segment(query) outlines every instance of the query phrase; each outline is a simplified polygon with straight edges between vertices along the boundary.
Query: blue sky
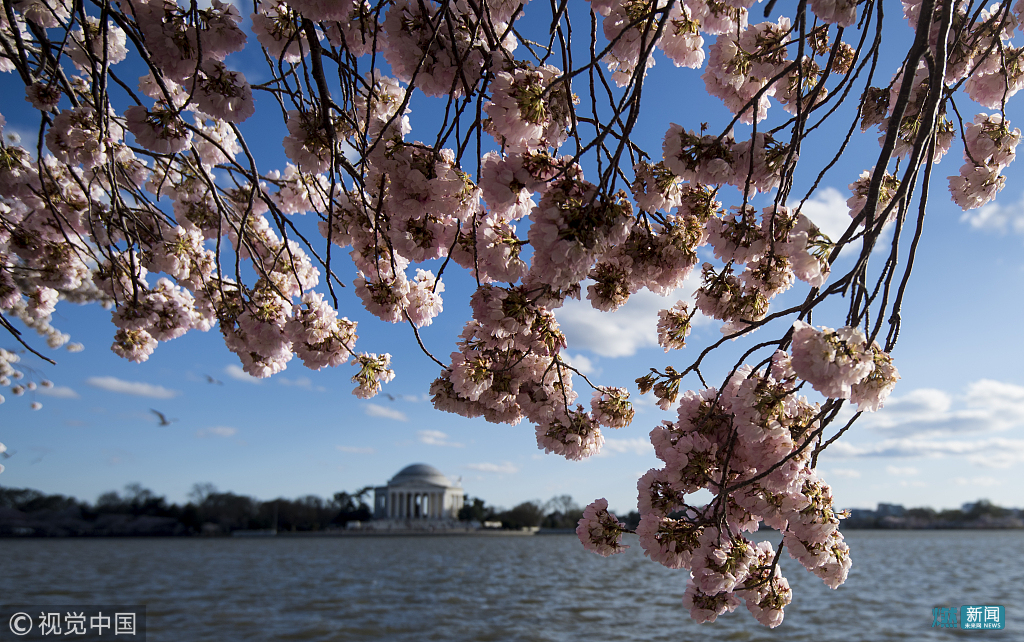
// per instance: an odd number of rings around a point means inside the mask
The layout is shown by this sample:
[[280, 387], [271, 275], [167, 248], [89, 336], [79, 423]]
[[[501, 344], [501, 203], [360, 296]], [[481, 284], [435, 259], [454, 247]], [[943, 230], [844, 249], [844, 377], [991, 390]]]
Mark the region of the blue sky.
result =
[[[598, 383], [633, 389], [638, 412], [632, 427], [608, 432], [603, 454], [579, 463], [537, 451], [532, 425], [494, 425], [433, 410], [426, 393], [439, 368], [420, 351], [408, 327], [385, 325], [363, 311], [353, 292], [347, 258], [341, 258], [339, 272], [350, 286], [338, 292], [341, 314], [359, 322], [359, 351], [391, 352], [397, 377], [372, 401], [351, 396], [351, 366], [312, 373], [295, 358], [286, 372], [261, 382], [244, 375], [216, 329], [161, 344], [149, 361], [140, 365], [124, 361], [108, 350], [115, 330], [105, 309], [60, 303], [52, 323], [86, 346], [83, 352], [48, 351], [34, 335], [27, 340], [59, 361], [54, 368], [26, 354], [22, 363], [57, 385], [19, 398], [9, 394], [0, 409], [0, 439], [10, 450], [0, 484], [95, 500], [99, 494], [135, 481], [179, 503], [197, 481], [264, 499], [334, 492], [383, 483], [408, 463], [428, 462], [462, 483], [466, 492], [499, 506], [570, 493], [581, 505], [605, 496], [615, 511], [635, 508], [637, 477], [658, 464], [647, 438], [650, 429], [672, 416], [636, 394], [633, 380], [653, 367], [686, 366], [703, 346], [719, 337], [717, 321], [701, 321], [684, 351], [665, 354], [655, 341], [656, 311], [692, 294], [693, 284], [666, 300], [643, 291], [615, 314], [600, 313], [577, 301], [556, 312], [569, 341], [569, 359]], [[958, 173], [962, 151], [957, 143], [936, 169], [922, 246], [903, 308], [903, 330], [893, 356], [903, 378], [881, 412], [863, 418], [818, 463], [843, 507], [873, 507], [878, 501], [951, 508], [984, 496], [1002, 505], [1024, 505], [1019, 489], [1024, 486], [1024, 379], [1020, 367], [1023, 349], [1017, 325], [1024, 315], [1020, 294], [1024, 270], [1024, 168], [1010, 166], [1006, 188], [996, 202], [966, 215], [947, 198], [945, 177]], [[639, 143], [657, 159], [669, 121], [694, 129], [705, 121], [718, 128], [728, 121], [721, 102], [704, 96], [699, 70], [677, 70], [661, 54], [646, 83]], [[872, 165], [878, 148], [871, 133], [861, 136], [827, 177], [806, 213], [835, 239], [847, 224], [847, 184]], [[470, 279], [448, 270], [443, 317], [421, 332], [427, 348], [444, 362], [469, 314]], [[428, 127], [439, 106], [424, 98], [413, 102], [411, 139], [432, 139]], [[837, 142], [821, 131], [816, 145], [804, 147], [803, 172], [822, 166]], [[33, 131], [28, 108], [14, 101], [1, 107], [10, 131]], [[706, 372], [720, 382], [744, 343], [727, 344]], [[274, 135], [261, 136], [264, 170], [283, 166]], [[843, 325], [839, 307], [815, 315], [817, 324]], [[774, 309], [804, 297], [799, 284], [772, 304]], [[272, 131], [258, 116], [243, 125], [243, 132]], [[245, 58], [234, 61], [253, 80], [259, 79], [257, 66]], [[1024, 124], [1024, 112], [1012, 102], [1008, 113], [1012, 126]], [[784, 330], [784, 322], [758, 331], [760, 341]], [[0, 78], [3, 87], [20, 96], [17, 77]], [[171, 425], [161, 427], [153, 409], [165, 414]], [[0, 338], [0, 347], [17, 348], [15, 340]], [[840, 273], [850, 259], [841, 258], [833, 273]], [[312, 215], [296, 222], [312, 230]], [[775, 104], [769, 119], [785, 116]], [[29, 410], [32, 400], [43, 402], [42, 410]], [[894, 23], [891, 36], [906, 35]]]

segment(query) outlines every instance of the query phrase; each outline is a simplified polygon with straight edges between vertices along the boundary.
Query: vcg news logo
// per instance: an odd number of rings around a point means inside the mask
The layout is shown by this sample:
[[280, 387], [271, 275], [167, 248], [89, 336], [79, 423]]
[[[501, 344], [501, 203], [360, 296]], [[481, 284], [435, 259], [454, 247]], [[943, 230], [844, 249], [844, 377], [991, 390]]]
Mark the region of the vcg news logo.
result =
[[1005, 629], [1005, 607], [1000, 605], [964, 605], [959, 608], [955, 607], [933, 607], [933, 618], [932, 627], [970, 629]]

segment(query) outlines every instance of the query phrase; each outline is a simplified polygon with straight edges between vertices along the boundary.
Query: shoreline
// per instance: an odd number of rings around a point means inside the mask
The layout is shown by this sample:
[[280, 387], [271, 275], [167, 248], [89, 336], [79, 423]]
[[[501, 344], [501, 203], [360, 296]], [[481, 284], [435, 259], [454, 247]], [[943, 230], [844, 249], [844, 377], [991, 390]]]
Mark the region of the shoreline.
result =
[[[335, 538], [398, 537], [438, 537], [447, 536], [470, 537], [520, 537], [562, 535], [575, 535], [575, 529], [514, 530], [510, 529], [450, 529], [421, 530], [405, 529], [378, 530], [370, 529], [353, 529], [347, 530], [313, 531], [234, 531], [230, 533], [208, 534], [152, 534], [136, 533], [114, 534], [60, 534], [0, 533], [0, 540], [33, 539], [154, 539], [158, 538], [173, 539], [258, 539], [281, 538], [286, 539]], [[839, 530], [844, 531], [1001, 531], [1024, 530], [1024, 525], [969, 524], [947, 524], [912, 526], [906, 525], [865, 526], [855, 525], [845, 525]], [[778, 532], [773, 529], [761, 528], [758, 532]]]

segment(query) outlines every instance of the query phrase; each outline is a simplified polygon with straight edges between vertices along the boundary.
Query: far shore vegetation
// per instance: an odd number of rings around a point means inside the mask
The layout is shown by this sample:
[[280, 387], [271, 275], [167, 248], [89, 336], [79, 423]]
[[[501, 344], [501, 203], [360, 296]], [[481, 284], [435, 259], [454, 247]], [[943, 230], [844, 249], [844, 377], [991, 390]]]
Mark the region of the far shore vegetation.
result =
[[[219, 490], [210, 483], [194, 485], [184, 506], [171, 502], [138, 484], [128, 484], [122, 492], [106, 492], [93, 503], [62, 495], [48, 495], [37, 490], [0, 487], [0, 537], [135, 536], [213, 536], [244, 532], [320, 532], [343, 531], [373, 521], [373, 512], [369, 503], [373, 487], [365, 487], [351, 492], [341, 491], [328, 498], [308, 494], [294, 499], [280, 498], [266, 501]], [[841, 528], [913, 529], [1024, 528], [1024, 510], [999, 507], [984, 499], [955, 509], [937, 511], [930, 508], [908, 508], [892, 504], [879, 504], [877, 510], [853, 509]], [[458, 519], [471, 527], [518, 530], [574, 531], [584, 509], [567, 494], [545, 501], [525, 501], [509, 509], [489, 505], [480, 498], [467, 496]], [[632, 530], [638, 525], [640, 515], [635, 511], [618, 516]]]

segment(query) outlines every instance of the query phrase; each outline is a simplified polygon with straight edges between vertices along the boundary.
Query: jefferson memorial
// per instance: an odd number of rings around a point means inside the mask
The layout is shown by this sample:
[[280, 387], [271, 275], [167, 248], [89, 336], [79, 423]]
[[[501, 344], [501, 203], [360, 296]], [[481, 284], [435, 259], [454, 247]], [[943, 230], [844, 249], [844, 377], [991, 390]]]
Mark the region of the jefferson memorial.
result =
[[452, 484], [450, 480], [437, 469], [429, 465], [420, 463], [407, 466], [400, 471], [383, 486], [375, 488], [374, 518], [396, 520], [436, 520], [440, 521], [457, 520], [459, 511], [463, 507], [464, 499], [463, 488], [458, 484]]

